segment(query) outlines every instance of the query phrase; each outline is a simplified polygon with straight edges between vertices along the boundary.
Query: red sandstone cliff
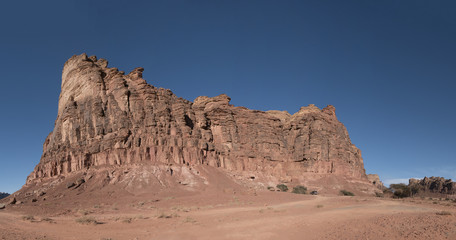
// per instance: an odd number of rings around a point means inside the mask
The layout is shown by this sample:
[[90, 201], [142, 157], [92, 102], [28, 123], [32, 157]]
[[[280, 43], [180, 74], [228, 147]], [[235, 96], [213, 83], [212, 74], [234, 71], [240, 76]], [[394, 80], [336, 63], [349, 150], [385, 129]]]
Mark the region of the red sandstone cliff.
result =
[[224, 169], [230, 172], [252, 172], [289, 180], [302, 178], [303, 174], [321, 174], [344, 177], [368, 183], [360, 151], [352, 144], [346, 129], [336, 118], [334, 106], [329, 106], [321, 110], [313, 105], [303, 107], [296, 113], [292, 115], [284, 111], [259, 111], [230, 105], [230, 98], [224, 94], [214, 97], [198, 97], [193, 102], [177, 97], [169, 90], [150, 86], [142, 77], [143, 68], [137, 68], [127, 75], [115, 68], [109, 68], [106, 60], [84, 54], [71, 57], [64, 65], [57, 117], [54, 129], [45, 140], [41, 160], [27, 179], [27, 183], [88, 169], [92, 167], [137, 164], [162, 164], [180, 166], [208, 165]]

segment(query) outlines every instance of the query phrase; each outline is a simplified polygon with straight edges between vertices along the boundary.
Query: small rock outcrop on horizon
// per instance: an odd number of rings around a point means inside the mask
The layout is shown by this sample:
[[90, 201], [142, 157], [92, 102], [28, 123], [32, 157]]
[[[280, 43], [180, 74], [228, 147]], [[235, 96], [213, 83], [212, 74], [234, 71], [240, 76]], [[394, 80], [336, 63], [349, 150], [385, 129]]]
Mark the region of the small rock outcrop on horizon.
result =
[[57, 117], [54, 129], [45, 140], [41, 160], [27, 179], [27, 184], [56, 176], [61, 176], [99, 166], [114, 166], [134, 164], [149, 164], [173, 166], [184, 166], [207, 165], [231, 172], [245, 172], [271, 176], [283, 181], [302, 180], [305, 173], [312, 174], [329, 175], [368, 183], [360, 150], [352, 144], [345, 126], [337, 119], [334, 105], [321, 109], [313, 105], [303, 107], [293, 115], [283, 111], [259, 111], [231, 105], [229, 96], [223, 94], [215, 97], [200, 96], [192, 102], [178, 97], [169, 90], [155, 87], [147, 83], [142, 77], [143, 68], [137, 68], [128, 74], [115, 68], [108, 67], [108, 61], [83, 54], [71, 57], [64, 65]]
[[456, 182], [454, 182], [450, 179], [446, 179], [442, 177], [425, 177], [422, 179], [409, 179], [409, 186], [415, 194], [424, 194], [428, 193], [433, 194], [445, 194], [447, 195], [456, 194]]
[[10, 194], [4, 192], [0, 192], [0, 199], [2, 199], [9, 196]]
[[368, 174], [367, 177], [370, 182], [380, 190], [382, 190], [386, 189], [386, 188], [381, 181], [378, 175], [376, 174]]

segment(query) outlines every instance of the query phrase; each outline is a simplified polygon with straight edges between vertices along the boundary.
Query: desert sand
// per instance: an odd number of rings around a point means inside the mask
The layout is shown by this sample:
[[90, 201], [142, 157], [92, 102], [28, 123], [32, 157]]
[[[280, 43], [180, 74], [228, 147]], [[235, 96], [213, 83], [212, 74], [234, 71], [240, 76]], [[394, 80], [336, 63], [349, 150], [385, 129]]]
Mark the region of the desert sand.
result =
[[101, 199], [93, 199], [89, 202], [76, 198], [72, 201], [61, 202], [52, 200], [35, 206], [30, 204], [14, 205], [0, 211], [0, 239], [221, 239], [456, 239], [456, 203], [444, 199], [414, 198], [403, 200], [356, 196], [352, 197], [331, 195], [325, 196], [302, 195], [284, 192], [255, 191], [238, 193], [229, 191], [200, 194], [150, 198], [144, 195], [104, 204]]

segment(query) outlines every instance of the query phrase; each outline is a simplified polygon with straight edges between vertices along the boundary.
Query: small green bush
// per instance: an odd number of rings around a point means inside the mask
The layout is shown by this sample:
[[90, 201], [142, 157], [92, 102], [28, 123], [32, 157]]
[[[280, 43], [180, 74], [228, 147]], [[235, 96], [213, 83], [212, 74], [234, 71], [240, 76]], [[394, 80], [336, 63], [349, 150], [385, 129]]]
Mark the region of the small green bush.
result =
[[354, 193], [350, 192], [346, 190], [340, 190], [340, 193], [344, 196], [355, 196]]
[[288, 190], [288, 187], [284, 184], [279, 184], [276, 186], [280, 191], [285, 192], [289, 191]]
[[307, 190], [307, 188], [303, 186], [299, 185], [297, 186], [295, 186], [292, 191], [292, 193], [301, 194], [306, 194]]

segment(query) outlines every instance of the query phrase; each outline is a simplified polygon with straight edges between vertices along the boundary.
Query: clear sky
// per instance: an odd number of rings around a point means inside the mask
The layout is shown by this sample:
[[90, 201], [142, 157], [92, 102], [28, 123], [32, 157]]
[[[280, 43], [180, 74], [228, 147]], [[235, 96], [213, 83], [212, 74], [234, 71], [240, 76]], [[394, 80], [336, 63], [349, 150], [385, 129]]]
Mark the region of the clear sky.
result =
[[62, 68], [65, 61], [73, 55], [84, 53], [108, 59], [111, 66], [127, 72], [138, 66], [145, 67], [144, 77], [151, 85], [171, 89], [176, 95], [191, 100], [201, 95], [214, 96], [225, 93], [232, 98], [231, 104], [262, 110], [286, 110], [293, 114], [303, 105], [314, 104], [321, 108], [329, 104], [334, 105], [339, 119], [347, 128], [353, 142], [362, 152], [367, 173], [377, 173], [384, 182], [389, 183], [412, 177], [437, 176], [456, 179], [456, 111], [456, 1], [387, 0], [383, 1], [303, 1], [232, 0], [174, 1], [34, 1], [1, 1], [0, 6], [0, 68], [1, 72], [0, 99], [0, 191], [13, 192], [19, 189], [40, 158], [45, 137], [51, 132], [56, 118]]

